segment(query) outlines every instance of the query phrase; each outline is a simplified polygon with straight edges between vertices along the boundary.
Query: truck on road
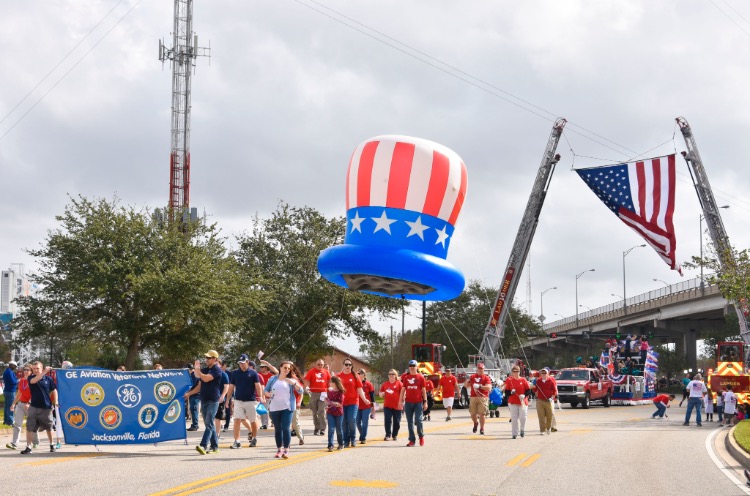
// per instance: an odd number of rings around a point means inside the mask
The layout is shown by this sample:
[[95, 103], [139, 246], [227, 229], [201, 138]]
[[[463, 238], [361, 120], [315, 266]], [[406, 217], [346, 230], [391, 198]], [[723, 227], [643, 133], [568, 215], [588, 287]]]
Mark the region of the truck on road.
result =
[[588, 409], [591, 403], [595, 401], [602, 403], [604, 407], [610, 407], [614, 388], [612, 381], [602, 377], [597, 369], [589, 368], [567, 368], [559, 371], [555, 378], [557, 383], [558, 395], [560, 403], [568, 403], [574, 408], [580, 403], [583, 409]]

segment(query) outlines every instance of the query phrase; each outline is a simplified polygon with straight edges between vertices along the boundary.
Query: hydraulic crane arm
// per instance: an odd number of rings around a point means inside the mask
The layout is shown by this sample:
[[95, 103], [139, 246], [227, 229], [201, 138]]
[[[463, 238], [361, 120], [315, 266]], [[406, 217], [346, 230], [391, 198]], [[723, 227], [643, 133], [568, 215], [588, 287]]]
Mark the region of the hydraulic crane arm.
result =
[[520, 225], [506, 269], [505, 274], [488, 322], [480, 348], [480, 352], [490, 368], [495, 368], [498, 358], [497, 352], [501, 340], [504, 336], [504, 324], [510, 308], [518, 283], [522, 268], [527, 257], [536, 229], [541, 211], [555, 166], [561, 157], [555, 152], [567, 121], [563, 118], [558, 118], [554, 124], [541, 162], [525, 212]]
[[[735, 264], [732, 248], [724, 226], [706, 173], [690, 126], [684, 117], [677, 117], [676, 121], [683, 135], [688, 150], [682, 153], [690, 171], [702, 210], [704, 218], [721, 265], [725, 269]], [[745, 343], [750, 343], [750, 335], [746, 318], [739, 305], [735, 303], [735, 307], [740, 325], [741, 335]]]

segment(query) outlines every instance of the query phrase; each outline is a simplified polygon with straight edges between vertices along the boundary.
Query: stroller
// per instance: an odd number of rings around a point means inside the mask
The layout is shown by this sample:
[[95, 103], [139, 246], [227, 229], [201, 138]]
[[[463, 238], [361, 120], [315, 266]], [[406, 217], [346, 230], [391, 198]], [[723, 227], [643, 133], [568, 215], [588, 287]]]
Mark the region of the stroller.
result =
[[498, 386], [494, 386], [489, 395], [489, 418], [495, 417], [499, 419], [500, 415], [499, 407], [504, 404], [504, 396], [501, 390]]

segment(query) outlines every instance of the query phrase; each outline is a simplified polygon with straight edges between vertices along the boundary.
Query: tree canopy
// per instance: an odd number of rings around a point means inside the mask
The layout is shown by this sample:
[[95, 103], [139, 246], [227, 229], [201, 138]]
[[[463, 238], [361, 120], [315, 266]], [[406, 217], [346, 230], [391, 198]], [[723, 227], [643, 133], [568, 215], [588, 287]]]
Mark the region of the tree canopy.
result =
[[321, 251], [333, 245], [343, 243], [347, 223], [343, 217], [327, 218], [311, 207], [294, 207], [282, 202], [270, 218], [256, 218], [251, 232], [238, 237], [238, 248], [235, 255], [244, 272], [251, 278], [263, 274], [263, 280], [257, 286], [269, 298], [264, 307], [251, 310], [245, 317], [245, 324], [235, 343], [236, 350], [259, 350], [295, 360], [302, 367], [311, 358], [330, 353], [334, 338], [353, 336], [368, 346], [378, 346], [383, 338], [369, 325], [374, 311], [386, 315], [401, 308], [401, 301], [349, 290], [331, 283], [321, 277], [317, 269], [317, 260]]
[[31, 277], [42, 288], [36, 295], [20, 300], [22, 310], [13, 323], [19, 329], [22, 340], [56, 340], [61, 348], [73, 349], [83, 344], [94, 345], [101, 350], [114, 349], [124, 353], [124, 365], [131, 370], [141, 354], [147, 352], [153, 355], [183, 362], [210, 347], [217, 347], [238, 331], [247, 313], [262, 308], [264, 297], [257, 287], [260, 278], [242, 270], [233, 257], [227, 254], [216, 226], [207, 226], [201, 223], [177, 224], [159, 222], [147, 212], [119, 205], [118, 200], [80, 198], [72, 198], [63, 214], [55, 218], [60, 226], [50, 232], [40, 248], [28, 251], [39, 262], [40, 270]]

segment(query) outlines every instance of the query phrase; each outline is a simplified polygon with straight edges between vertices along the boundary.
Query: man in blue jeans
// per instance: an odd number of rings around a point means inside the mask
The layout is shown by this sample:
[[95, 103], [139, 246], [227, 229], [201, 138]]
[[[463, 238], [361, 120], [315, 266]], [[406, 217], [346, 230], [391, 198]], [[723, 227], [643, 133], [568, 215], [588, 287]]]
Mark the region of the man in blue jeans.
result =
[[[406, 416], [409, 435], [409, 441], [406, 447], [411, 447], [415, 446], [418, 435], [420, 446], [424, 446], [424, 437], [422, 421], [423, 412], [427, 407], [427, 397], [425, 385], [425, 380], [422, 374], [418, 373], [417, 363], [414, 359], [409, 362], [409, 371], [401, 376], [401, 381], [403, 385], [400, 397], [400, 403], [403, 407]], [[414, 429], [415, 423], [417, 430], [417, 436], [415, 434]]]
[[202, 368], [199, 359], [194, 362], [194, 373], [199, 382], [196, 387], [192, 388], [185, 396], [189, 397], [199, 393], [202, 406], [202, 413], [205, 429], [200, 445], [196, 446], [196, 450], [202, 455], [218, 453], [218, 437], [214, 421], [218, 409], [221, 390], [222, 371], [218, 364], [219, 354], [214, 350], [209, 350], [205, 355], [206, 367]]
[[701, 411], [703, 400], [703, 396], [707, 393], [707, 389], [705, 385], [702, 381], [702, 377], [700, 373], [696, 373], [693, 380], [689, 382], [686, 388], [689, 395], [688, 400], [688, 404], [685, 419], [683, 425], [689, 425], [689, 422], [692, 411], [695, 407], [696, 413], [696, 423], [698, 427], [702, 426], [701, 419]]
[[10, 361], [3, 374], [4, 415], [4, 424], [11, 426], [14, 424], [14, 412], [11, 407], [15, 399], [18, 388], [19, 380], [16, 376], [15, 371], [17, 367], [17, 363], [14, 361]]
[[[189, 397], [189, 409], [191, 421], [191, 426], [186, 430], [191, 431], [197, 431], [199, 427], [199, 418], [200, 396], [196, 394]], [[196, 387], [199, 382], [194, 373], [194, 367], [192, 364], [187, 367], [190, 369], [191, 389]]]

